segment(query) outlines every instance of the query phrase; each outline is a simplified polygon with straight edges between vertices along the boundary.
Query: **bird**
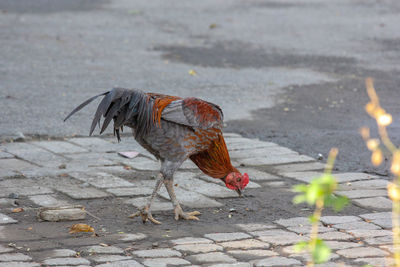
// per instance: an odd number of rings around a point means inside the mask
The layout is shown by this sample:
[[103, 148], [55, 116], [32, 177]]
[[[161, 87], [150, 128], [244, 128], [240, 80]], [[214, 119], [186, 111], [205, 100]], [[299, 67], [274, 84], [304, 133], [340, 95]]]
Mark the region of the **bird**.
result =
[[[131, 128], [133, 136], [138, 143], [156, 157], [160, 161], [161, 165], [155, 187], [146, 205], [130, 216], [132, 218], [141, 216], [143, 223], [150, 221], [155, 224], [162, 224], [153, 217], [151, 210], [155, 197], [164, 183], [174, 208], [174, 219], [199, 220], [200, 211], [184, 212], [174, 192], [173, 176], [185, 160], [189, 159], [194, 162], [201, 171], [211, 177], [222, 180], [229, 189], [234, 190], [241, 196], [243, 190], [249, 182], [249, 177], [247, 173], [242, 174], [239, 170], [232, 166], [228, 150], [222, 133], [223, 123], [223, 112], [218, 105], [193, 97], [186, 98], [156, 93], [150, 93], [137, 89], [114, 88], [104, 93], [91, 97], [78, 106], [67, 115], [64, 122], [74, 114], [99, 97], [103, 97], [98, 106], [90, 127], [89, 136], [93, 134], [94, 129], [99, 125], [101, 135], [113, 119], [114, 134], [120, 142], [120, 134], [125, 126]], [[100, 117], [104, 117], [102, 125]]]

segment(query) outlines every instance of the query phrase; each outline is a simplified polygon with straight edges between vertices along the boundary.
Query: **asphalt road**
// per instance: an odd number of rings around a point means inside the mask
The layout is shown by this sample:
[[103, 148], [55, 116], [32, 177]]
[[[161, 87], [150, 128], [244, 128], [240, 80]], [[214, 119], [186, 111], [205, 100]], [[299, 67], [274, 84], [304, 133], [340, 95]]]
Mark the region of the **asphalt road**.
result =
[[[116, 86], [184, 96], [196, 96], [220, 104], [225, 112], [226, 130], [278, 143], [314, 157], [320, 153], [326, 156], [331, 147], [338, 147], [340, 151], [337, 163], [338, 170], [357, 170], [384, 173], [386, 167], [372, 168], [369, 163], [369, 154], [358, 134], [358, 127], [365, 125], [374, 127], [373, 121], [362, 111], [367, 99], [364, 87], [364, 78], [374, 76], [382, 104], [396, 119], [390, 130], [395, 142], [399, 140], [400, 109], [399, 105], [400, 71], [398, 63], [400, 59], [400, 3], [396, 0], [377, 1], [371, 0], [340, 0], [334, 1], [314, 0], [244, 1], [137, 1], [127, 0], [113, 1], [75, 0], [0, 0], [0, 14], [0, 139], [7, 139], [20, 132], [26, 135], [55, 137], [87, 134], [95, 104], [81, 112], [67, 123], [62, 122], [63, 117], [78, 104], [87, 98]], [[193, 69], [197, 75], [188, 74]]]

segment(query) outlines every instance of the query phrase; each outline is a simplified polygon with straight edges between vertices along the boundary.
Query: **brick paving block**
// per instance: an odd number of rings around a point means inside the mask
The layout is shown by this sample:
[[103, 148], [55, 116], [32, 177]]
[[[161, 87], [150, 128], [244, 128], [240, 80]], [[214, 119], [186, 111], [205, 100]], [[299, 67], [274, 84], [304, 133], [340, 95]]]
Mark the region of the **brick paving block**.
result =
[[0, 213], [0, 225], [8, 224], [17, 223], [18, 221], [4, 214]]
[[365, 219], [368, 220], [385, 219], [391, 219], [392, 213], [390, 212], [377, 212], [373, 213], [363, 214], [359, 215], [360, 217]]
[[67, 195], [73, 199], [78, 200], [87, 199], [91, 199], [107, 197], [109, 196], [109, 194], [105, 192], [101, 191], [97, 189], [88, 187], [82, 188], [78, 186], [73, 186], [66, 188], [59, 187], [57, 190]]
[[122, 234], [117, 234], [107, 235], [106, 238], [107, 240], [116, 241], [116, 240], [126, 242], [138, 241], [147, 238], [147, 235], [142, 233], [138, 233], [132, 234], [128, 233], [124, 233]]
[[3, 253], [1, 254], [0, 255], [0, 262], [4, 262], [21, 261], [30, 261], [33, 259], [29, 256], [21, 253]]
[[281, 178], [273, 174], [272, 174], [252, 168], [240, 168], [241, 173], [248, 173], [249, 176], [251, 180], [256, 181], [264, 181], [277, 180], [281, 180]]
[[188, 256], [187, 259], [192, 262], [205, 264], [208, 263], [220, 262], [221, 263], [236, 263], [236, 260], [233, 258], [221, 252], [213, 252], [209, 253], [199, 254], [196, 255]]
[[359, 248], [354, 248], [344, 249], [336, 251], [336, 253], [347, 258], [354, 258], [373, 257], [378, 257], [385, 256], [389, 255], [389, 253], [383, 250], [377, 248], [371, 247], [357, 247]]
[[124, 250], [120, 248], [113, 246], [108, 246], [104, 247], [102, 246], [96, 245], [94, 246], [90, 246], [82, 248], [81, 250], [91, 254], [123, 254], [124, 252]]
[[0, 159], [0, 168], [1, 170], [14, 171], [27, 170], [31, 170], [37, 168], [39, 168], [38, 167], [32, 164], [22, 160], [13, 158], [8, 158], [10, 159]]
[[1, 244], [0, 245], [0, 253], [4, 253], [13, 251], [14, 249], [10, 247], [7, 247]]
[[194, 177], [196, 174], [188, 172], [177, 172], [174, 176], [174, 183], [178, 184], [178, 186], [190, 191], [192, 190], [207, 196], [215, 198], [226, 198], [235, 197], [239, 195], [234, 191], [229, 189], [225, 186], [215, 185], [217, 184], [207, 182], [203, 180], [195, 178]]
[[244, 239], [246, 240], [232, 241], [231, 241], [219, 243], [219, 245], [227, 249], [240, 249], [244, 250], [251, 249], [266, 249], [270, 247], [270, 244], [266, 243], [267, 242], [262, 242], [256, 239]]
[[[200, 208], [219, 207], [223, 206], [223, 204], [194, 191], [189, 191], [182, 188], [178, 186], [174, 188], [175, 190], [176, 195], [179, 202], [184, 205], [191, 208]], [[165, 187], [162, 187], [159, 192], [159, 195], [164, 198], [168, 200], [169, 200], [169, 195]]]
[[297, 265], [301, 265], [303, 264], [299, 261], [295, 259], [283, 257], [270, 257], [265, 259], [259, 260], [254, 262], [254, 266], [258, 267], [277, 266], [284, 266]]
[[323, 216], [319, 219], [324, 223], [327, 224], [335, 224], [348, 223], [360, 221], [362, 219], [356, 216]]
[[236, 224], [237, 227], [241, 228], [241, 230], [248, 231], [248, 232], [255, 231], [270, 229], [276, 228], [278, 226], [270, 224], [254, 223], [248, 223], [246, 224]]
[[40, 195], [45, 194], [51, 194], [55, 192], [51, 189], [47, 187], [39, 186], [32, 186], [30, 187], [12, 187], [2, 188], [2, 190], [0, 192], [0, 197], [8, 197], [8, 195], [12, 193], [16, 193], [22, 196]]
[[115, 151], [116, 146], [110, 142], [107, 141], [103, 139], [94, 137], [85, 137], [81, 138], [74, 138], [67, 140], [72, 143], [83, 147], [88, 150], [96, 152], [104, 152]]
[[228, 253], [235, 256], [236, 257], [242, 258], [243, 257], [250, 257], [254, 259], [255, 258], [259, 257], [263, 257], [278, 256], [279, 254], [275, 252], [269, 250], [255, 249], [252, 249], [248, 250], [228, 250], [227, 253]]
[[245, 239], [251, 238], [251, 236], [245, 233], [241, 232], [235, 232], [231, 233], [215, 233], [205, 234], [204, 237], [211, 239], [217, 242], [231, 241]]
[[388, 182], [387, 180], [379, 179], [375, 179], [369, 180], [368, 179], [363, 181], [351, 182], [350, 184], [342, 185], [342, 188], [347, 189], [345, 190], [352, 189], [365, 189], [369, 190], [374, 189], [386, 189], [387, 187]]
[[210, 267], [252, 267], [253, 265], [254, 264], [243, 262], [236, 262], [238, 263], [234, 263], [228, 264], [230, 263], [214, 264], [208, 266]]
[[290, 234], [285, 234], [284, 236], [280, 235], [265, 236], [261, 236], [258, 238], [262, 241], [270, 243], [276, 245], [287, 245], [294, 244], [300, 241], [303, 241], [307, 239], [305, 236], [300, 236], [296, 234], [292, 233], [288, 233]]
[[57, 265], [55, 266], [62, 265], [66, 265], [64, 266], [73, 265], [90, 265], [90, 263], [87, 259], [81, 258], [68, 257], [64, 257], [62, 258], [57, 258], [47, 259], [43, 261], [43, 264], [46, 265]]
[[332, 227], [343, 230], [352, 230], [356, 229], [371, 230], [375, 230], [382, 229], [382, 228], [374, 224], [365, 222], [366, 221], [361, 221], [357, 222], [351, 222], [339, 224], [336, 224], [332, 225]]
[[14, 155], [11, 154], [3, 151], [0, 151], [0, 159], [14, 158]]
[[121, 159], [119, 162], [121, 162], [137, 170], [152, 171], [159, 171], [160, 169], [160, 163], [156, 161], [143, 157], [136, 157], [136, 158], [128, 160], [124, 159], [126, 160]]
[[361, 258], [353, 260], [357, 263], [363, 263], [363, 264], [359, 266], [365, 266], [363, 265], [368, 264], [371, 266], [376, 266], [376, 267], [380, 266], [384, 267], [385, 266], [395, 266], [395, 263], [393, 258], [391, 257], [368, 257], [364, 258]]
[[42, 148], [35, 146], [30, 143], [10, 143], [5, 146], [5, 148], [8, 152], [21, 158], [27, 161], [35, 163], [41, 166], [47, 166], [54, 167], [66, 162], [66, 158], [63, 157], [50, 152]]
[[132, 251], [132, 254], [138, 257], [143, 258], [149, 258], [168, 257], [180, 257], [183, 255], [178, 251], [167, 248], [163, 249], [159, 248], [161, 249], [140, 250]]
[[77, 153], [81, 153], [88, 152], [88, 150], [65, 141], [42, 141], [38, 142], [34, 142], [31, 144], [33, 144], [46, 149], [54, 153], [60, 154]]
[[292, 217], [294, 218], [285, 219], [281, 219], [274, 221], [276, 223], [286, 227], [305, 226], [311, 226], [311, 224], [309, 218], [305, 217]]
[[89, 259], [96, 263], [104, 263], [109, 262], [122, 261], [132, 259], [132, 257], [128, 256], [117, 255], [113, 255], [109, 254], [111, 255], [97, 255], [89, 256], [88, 259]]
[[[311, 257], [309, 253], [297, 253], [293, 254], [288, 257], [301, 258], [303, 261], [308, 262], [311, 260]], [[328, 261], [334, 260], [339, 258], [340, 256], [334, 253], [331, 253], [329, 256]], [[325, 267], [325, 265], [321, 265], [323, 266]]]
[[180, 245], [174, 246], [174, 249], [188, 253], [205, 253], [218, 251], [222, 251], [224, 249], [220, 246], [215, 244], [186, 244], [184, 245]]
[[[151, 207], [153, 212], [158, 211], [160, 211], [173, 210], [173, 206], [171, 202], [170, 201], [166, 202], [164, 202], [157, 198], [155, 198], [153, 203]], [[147, 205], [149, 198], [147, 197], [141, 197], [139, 198], [134, 198], [124, 201], [124, 203], [135, 206], [138, 209], [143, 207], [146, 205]]]
[[117, 176], [121, 176], [126, 175], [134, 176], [135, 175], [135, 171], [134, 170], [126, 169], [121, 165], [118, 165], [114, 166], [107, 166], [95, 167], [95, 170], [99, 172], [104, 172], [113, 174]]
[[96, 173], [69, 173], [70, 176], [74, 178], [83, 182], [88, 183], [92, 185], [97, 188], [103, 189], [107, 188], [122, 187], [131, 187], [135, 185], [131, 183], [121, 178], [120, 178], [108, 173], [104, 173], [98, 172]]
[[288, 163], [301, 162], [305, 162], [314, 161], [316, 160], [312, 158], [304, 155], [289, 154], [287, 155], [267, 155], [267, 157], [249, 158], [241, 159], [237, 159], [238, 163], [243, 164], [246, 166], [252, 166], [271, 165]]
[[319, 162], [310, 162], [308, 163], [301, 163], [289, 164], [274, 166], [273, 169], [276, 172], [280, 174], [283, 173], [295, 172], [308, 171], [320, 170], [324, 170], [325, 166], [326, 165]]
[[106, 190], [108, 192], [114, 195], [119, 197], [132, 196], [140, 196], [151, 195], [154, 189], [149, 187], [123, 187], [121, 188], [110, 188]]
[[34, 169], [28, 170], [21, 170], [18, 172], [26, 178], [32, 179], [33, 178], [38, 178], [46, 176], [49, 177], [55, 177], [61, 174], [65, 174], [67, 170], [63, 169], [58, 169], [58, 165], [56, 169], [54, 165], [53, 167], [39, 167]]
[[385, 229], [392, 229], [392, 220], [389, 218], [384, 218], [380, 219], [372, 220], [372, 223], [377, 225]]
[[354, 230], [350, 230], [346, 231], [357, 237], [366, 238], [372, 237], [376, 237], [383, 236], [392, 235], [392, 232], [387, 230], [369, 230], [358, 229]]
[[33, 262], [17, 262], [13, 261], [15, 262], [0, 262], [0, 267], [40, 267], [40, 264]]
[[143, 264], [148, 267], [158, 267], [177, 266], [186, 265], [190, 264], [190, 262], [184, 259], [171, 257], [173, 258], [161, 258], [147, 259], [143, 261]]
[[65, 206], [70, 204], [66, 201], [57, 199], [52, 195], [34, 195], [28, 197], [32, 202], [39, 206], [46, 207], [50, 207]]
[[46, 256], [46, 258], [54, 258], [71, 257], [75, 257], [77, 253], [76, 251], [69, 249], [54, 249], [56, 250], [49, 251]]
[[331, 231], [333, 232], [328, 232], [319, 234], [318, 237], [324, 240], [349, 240], [353, 238], [354, 237], [349, 234], [337, 231]]
[[196, 244], [209, 244], [214, 242], [210, 240], [205, 238], [189, 237], [183, 237], [185, 238], [174, 239], [176, 240], [171, 240], [170, 242], [175, 245], [179, 245]]
[[359, 247], [362, 245], [359, 243], [355, 242], [337, 241], [325, 241], [325, 244], [330, 248], [334, 250], [339, 249], [345, 249], [350, 248]]
[[[288, 227], [287, 230], [289, 230], [298, 234], [310, 234], [311, 232], [311, 226], [307, 225], [303, 226], [293, 227]], [[337, 230], [336, 229], [328, 227], [323, 226], [319, 226], [318, 231], [318, 233], [323, 233], [333, 231]]]
[[392, 209], [392, 201], [385, 197], [371, 197], [373, 198], [354, 199], [353, 198], [353, 202], [358, 204], [362, 206], [374, 209], [384, 209], [388, 210]]
[[277, 236], [282, 235], [297, 235], [293, 233], [285, 230], [279, 229], [270, 229], [266, 230], [263, 230], [250, 232], [248, 233], [256, 237], [263, 236]]
[[382, 189], [370, 190], [361, 190], [353, 189], [355, 190], [337, 191], [336, 194], [345, 196], [351, 199], [362, 198], [370, 197], [383, 196], [387, 196], [387, 191]]
[[393, 242], [393, 240], [392, 235], [389, 235], [385, 236], [377, 237], [367, 238], [366, 237], [365, 242], [371, 245], [377, 245], [388, 244], [392, 244]]
[[123, 261], [117, 261], [101, 264], [95, 266], [97, 267], [143, 267], [143, 265], [138, 262], [134, 260], [125, 260]]

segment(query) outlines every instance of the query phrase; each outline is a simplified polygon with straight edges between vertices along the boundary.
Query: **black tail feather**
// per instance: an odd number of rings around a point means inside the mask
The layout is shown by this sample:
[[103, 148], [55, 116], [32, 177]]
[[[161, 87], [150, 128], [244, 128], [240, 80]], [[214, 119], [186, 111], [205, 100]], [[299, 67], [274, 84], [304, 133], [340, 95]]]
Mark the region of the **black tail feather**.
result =
[[105, 95], [109, 93], [109, 91], [104, 93], [103, 93], [90, 98], [90, 99], [87, 100], [74, 109], [70, 114], [68, 114], [64, 120], [64, 122], [70, 117], [77, 112], [87, 105], [95, 99], [100, 96]]

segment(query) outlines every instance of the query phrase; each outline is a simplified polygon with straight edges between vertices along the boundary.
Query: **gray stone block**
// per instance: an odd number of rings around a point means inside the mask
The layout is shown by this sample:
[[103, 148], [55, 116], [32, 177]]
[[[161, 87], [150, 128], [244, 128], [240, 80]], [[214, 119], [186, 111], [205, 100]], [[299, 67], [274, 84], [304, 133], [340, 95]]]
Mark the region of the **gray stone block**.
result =
[[211, 239], [217, 242], [231, 241], [245, 239], [251, 238], [251, 236], [245, 233], [241, 232], [235, 232], [231, 233], [215, 233], [205, 234], [204, 237]]
[[324, 223], [327, 224], [335, 224], [348, 223], [360, 221], [362, 219], [356, 216], [323, 216], [319, 219]]
[[0, 253], [4, 253], [13, 251], [14, 249], [10, 247], [8, 247], [4, 245], [0, 244]]
[[59, 265], [90, 265], [90, 263], [87, 259], [81, 258], [67, 257], [65, 258], [57, 258], [47, 259], [43, 261], [43, 264], [46, 265], [54, 265], [58, 266]]
[[76, 256], [77, 252], [73, 250], [67, 249], [56, 249], [51, 251], [46, 254], [46, 258], [51, 258], [72, 257]]
[[268, 249], [270, 246], [271, 245], [265, 242], [262, 242], [256, 239], [246, 239], [244, 240], [234, 241], [230, 241], [219, 243], [219, 245], [227, 249], [245, 249], [243, 250], [252, 249]]
[[328, 232], [319, 234], [318, 237], [324, 240], [349, 240], [353, 238], [355, 238], [354, 237], [346, 233], [337, 231], [331, 231], [333, 232]]
[[0, 213], [0, 225], [9, 224], [17, 223], [18, 221], [4, 214]]
[[110, 188], [106, 190], [108, 192], [114, 195], [119, 197], [134, 196], [140, 196], [151, 195], [154, 189], [149, 187], [124, 187], [122, 188]]
[[104, 189], [104, 188], [125, 187], [131, 187], [135, 185], [121, 178], [115, 176], [111, 174], [98, 172], [96, 173], [69, 173], [70, 176], [74, 178], [83, 182], [86, 182], [92, 185], [97, 188]]
[[4, 159], [0, 159], [0, 169], [2, 170], [15, 171], [17, 172], [21, 170], [31, 170], [37, 168], [37, 166], [22, 160], [14, 158], [8, 158]]
[[133, 234], [129, 233], [120, 233], [122, 234], [117, 234], [107, 235], [106, 238], [108, 240], [115, 242], [115, 241], [130, 242], [138, 241], [147, 238], [147, 235], [142, 233], [137, 233]]
[[244, 159], [237, 159], [237, 162], [246, 166], [255, 166], [270, 165], [281, 164], [299, 162], [305, 162], [314, 161], [316, 160], [312, 158], [304, 155], [290, 154], [286, 154], [288, 155], [268, 155], [265, 157], [246, 158]]
[[238, 263], [228, 263], [214, 264], [208, 266], [210, 267], [251, 267], [254, 265], [250, 263], [240, 262], [236, 262]]
[[133, 251], [132, 254], [138, 257], [143, 258], [157, 258], [166, 257], [164, 258], [171, 257], [180, 257], [183, 255], [178, 251], [167, 248], [162, 248], [160, 249], [140, 250]]
[[123, 261], [117, 261], [101, 264], [95, 266], [97, 267], [143, 267], [143, 265], [138, 262], [134, 260], [125, 260]]
[[147, 259], [143, 261], [143, 264], [148, 267], [160, 267], [175, 266], [186, 265], [190, 264], [190, 262], [186, 260], [179, 258], [173, 257], [171, 258], [161, 258]]
[[99, 263], [114, 262], [119, 261], [123, 261], [132, 259], [133, 258], [129, 256], [115, 255], [94, 255], [87, 258], [98, 264]]
[[318, 162], [311, 162], [307, 163], [303, 163], [289, 164], [274, 166], [273, 169], [276, 172], [280, 174], [286, 173], [297, 172], [306, 171], [310, 171], [321, 170], [321, 171], [325, 168], [325, 164]]
[[382, 189], [383, 190], [360, 190], [354, 189], [356, 190], [337, 191], [337, 193], [336, 194], [345, 196], [351, 199], [359, 198], [363, 198], [381, 196], [387, 196], [387, 191]]
[[198, 254], [196, 255], [188, 256], [187, 259], [192, 262], [205, 264], [208, 263], [212, 263], [216, 262], [223, 263], [235, 263], [236, 261], [235, 259], [221, 252], [212, 252], [210, 253]]
[[386, 189], [387, 187], [388, 181], [381, 179], [372, 179], [372, 180], [368, 178], [369, 179], [367, 179], [363, 181], [352, 182], [348, 184], [344, 185], [340, 188], [340, 190], [343, 189], [347, 190], [352, 189], [365, 189], [369, 190], [374, 189]]
[[233, 139], [225, 140], [229, 151], [242, 150], [247, 150], [259, 148], [272, 147], [277, 147], [278, 145], [274, 143], [270, 142], [265, 142], [254, 139], [242, 138], [231, 138]]
[[276, 180], [280, 180], [283, 179], [275, 175], [252, 168], [240, 168], [241, 173], [248, 173], [250, 180], [255, 181], [265, 181]]
[[109, 194], [94, 188], [88, 187], [82, 188], [78, 186], [71, 186], [67, 188], [58, 187], [57, 190], [67, 195], [73, 199], [79, 200], [84, 199], [90, 199], [101, 198], [109, 196]]
[[82, 220], [86, 218], [86, 211], [80, 208], [68, 207], [62, 207], [58, 208], [53, 208], [41, 210], [38, 213], [38, 217], [42, 220], [55, 222], [60, 221], [67, 221]]
[[330, 248], [334, 250], [339, 249], [345, 249], [350, 248], [359, 247], [363, 244], [357, 243], [359, 242], [355, 242], [337, 241], [325, 241], [325, 244]]
[[30, 261], [33, 259], [29, 256], [21, 253], [3, 253], [1, 254], [0, 255], [0, 262], [5, 262], [22, 261]]
[[377, 248], [369, 247], [358, 247], [356, 248], [344, 249], [336, 251], [336, 253], [347, 258], [354, 258], [373, 257], [380, 257], [389, 255], [389, 253], [383, 250]]
[[116, 151], [117, 146], [114, 144], [104, 139], [99, 138], [95, 137], [85, 137], [81, 138], [74, 138], [67, 140], [72, 143], [80, 146], [88, 150], [95, 152], [105, 152]]
[[387, 235], [385, 236], [377, 237], [367, 238], [366, 237], [365, 242], [371, 245], [376, 245], [389, 244], [393, 244], [393, 239], [392, 235]]
[[180, 251], [187, 253], [194, 253], [192, 254], [201, 253], [205, 253], [218, 251], [222, 251], [224, 249], [220, 246], [215, 244], [186, 244], [184, 245], [178, 245], [174, 246], [174, 249]]
[[383, 209], [388, 210], [392, 209], [392, 201], [385, 197], [374, 197], [370, 198], [356, 199], [352, 200], [359, 205], [370, 208], [375, 209]]
[[214, 243], [210, 240], [205, 238], [189, 237], [184, 237], [179, 239], [171, 240], [170, 242], [175, 245], [180, 245], [197, 244], [207, 244]]
[[14, 261], [12, 262], [0, 262], [0, 267], [40, 267], [40, 264], [33, 262], [28, 262]]
[[377, 230], [382, 228], [374, 224], [365, 222], [363, 221], [359, 221], [357, 222], [351, 222], [339, 224], [334, 224], [332, 227], [343, 230], [352, 230], [356, 229], [371, 230]]
[[395, 266], [395, 263], [393, 258], [391, 257], [365, 257], [367, 258], [363, 258], [355, 259], [354, 262], [355, 262], [361, 266], [366, 266], [364, 265], [368, 264], [371, 266]]
[[42, 141], [38, 142], [34, 142], [31, 144], [33, 144], [46, 149], [54, 153], [60, 154], [77, 153], [81, 153], [88, 152], [88, 150], [65, 141]]
[[161, 166], [159, 162], [143, 157], [138, 157], [128, 160], [124, 159], [124, 161], [121, 157], [121, 160], [118, 161], [129, 166], [133, 168], [133, 169], [147, 171], [159, 171]]
[[297, 265], [301, 265], [303, 264], [299, 261], [295, 259], [283, 257], [270, 257], [265, 259], [259, 260], [254, 262], [254, 266], [258, 267], [277, 266], [284, 266]]
[[123, 254], [124, 252], [124, 250], [120, 248], [113, 246], [102, 246], [96, 245], [94, 246], [90, 246], [82, 248], [81, 250], [91, 254]]
[[57, 195], [32, 195], [34, 196], [29, 196], [29, 199], [38, 206], [47, 207], [66, 206], [68, 205], [68, 202], [63, 200], [55, 199], [57, 198], [53, 197]]
[[256, 249], [251, 249], [247, 250], [230, 250], [226, 252], [237, 257], [242, 258], [244, 257], [253, 259], [256, 258], [265, 257], [278, 256], [279, 254], [270, 250]]
[[236, 224], [237, 227], [242, 228], [240, 229], [249, 232], [264, 230], [270, 229], [277, 228], [277, 226], [272, 224], [254, 223], [249, 223], [245, 224]]

